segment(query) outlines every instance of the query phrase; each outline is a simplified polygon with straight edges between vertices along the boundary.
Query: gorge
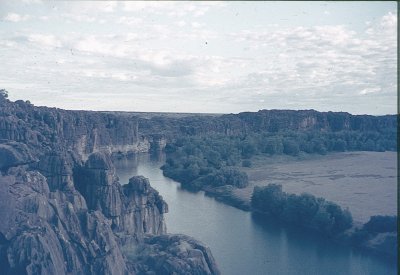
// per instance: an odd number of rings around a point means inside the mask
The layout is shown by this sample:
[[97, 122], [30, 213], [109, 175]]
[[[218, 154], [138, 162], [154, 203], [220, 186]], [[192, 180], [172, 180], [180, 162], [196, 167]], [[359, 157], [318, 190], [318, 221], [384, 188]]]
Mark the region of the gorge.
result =
[[148, 117], [144, 114], [109, 112], [72, 111], [36, 106], [21, 100], [11, 102], [3, 95], [0, 100], [0, 202], [3, 219], [0, 223], [0, 265], [6, 274], [74, 274], [78, 272], [93, 274], [154, 274], [220, 274], [217, 264], [208, 247], [188, 236], [177, 234], [167, 234], [164, 214], [168, 212], [168, 205], [147, 179], [139, 175], [119, 181], [112, 159], [136, 154], [141, 152], [160, 151], [180, 137], [201, 137], [213, 134], [228, 136], [244, 136], [250, 133], [265, 132], [275, 133], [285, 129], [300, 131], [338, 132], [343, 130], [378, 133], [384, 142], [375, 145], [383, 146], [383, 150], [393, 150], [397, 145], [390, 139], [396, 132], [396, 116], [354, 116], [347, 113], [321, 113], [313, 110], [301, 111], [260, 111], [256, 113], [243, 113], [236, 115], [189, 115], [167, 114]]
[[132, 177], [124, 187], [119, 183], [110, 155], [148, 151], [153, 141], [150, 137], [138, 138], [137, 120], [119, 118], [113, 115], [80, 111], [66, 111], [52, 108], [36, 107], [25, 101], [10, 102], [3, 93], [0, 102], [0, 152], [1, 188], [0, 196], [2, 219], [0, 226], [0, 264], [3, 274], [148, 274], [152, 272], [159, 274], [186, 273], [205, 274], [220, 274], [210, 250], [189, 236], [167, 234], [163, 214], [168, 211], [168, 206], [145, 177]]

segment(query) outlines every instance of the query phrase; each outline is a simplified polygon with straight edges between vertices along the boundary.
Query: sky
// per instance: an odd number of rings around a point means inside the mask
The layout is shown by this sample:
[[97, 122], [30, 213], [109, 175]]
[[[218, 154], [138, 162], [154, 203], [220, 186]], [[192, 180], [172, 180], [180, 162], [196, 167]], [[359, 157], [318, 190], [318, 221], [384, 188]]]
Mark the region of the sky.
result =
[[320, 111], [341, 111], [357, 114], [381, 115], [397, 113], [397, 3], [388, 1], [368, 2], [328, 2], [246, 1], [242, 2], [124, 1], [111, 2], [105, 1], [78, 1], [2, 0], [0, 4], [0, 87], [8, 90], [10, 100], [30, 100], [34, 105], [83, 110], [164, 112], [229, 113], [267, 109], [314, 109]]

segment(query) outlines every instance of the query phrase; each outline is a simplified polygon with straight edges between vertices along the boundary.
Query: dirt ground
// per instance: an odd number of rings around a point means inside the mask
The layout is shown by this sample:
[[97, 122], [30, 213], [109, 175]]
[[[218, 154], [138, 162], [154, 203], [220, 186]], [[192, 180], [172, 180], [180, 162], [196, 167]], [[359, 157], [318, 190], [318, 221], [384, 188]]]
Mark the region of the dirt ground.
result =
[[247, 188], [234, 190], [234, 195], [245, 200], [250, 200], [254, 186], [262, 186], [272, 183], [281, 184], [285, 192], [299, 194], [305, 192], [337, 203], [343, 207], [348, 207], [352, 214], [355, 222], [367, 222], [371, 215], [397, 215], [397, 152], [345, 152], [343, 153], [333, 153], [325, 156], [317, 155], [297, 157], [283, 156], [272, 157], [258, 156], [252, 160], [252, 168], [240, 168], [249, 175], [250, 184]]

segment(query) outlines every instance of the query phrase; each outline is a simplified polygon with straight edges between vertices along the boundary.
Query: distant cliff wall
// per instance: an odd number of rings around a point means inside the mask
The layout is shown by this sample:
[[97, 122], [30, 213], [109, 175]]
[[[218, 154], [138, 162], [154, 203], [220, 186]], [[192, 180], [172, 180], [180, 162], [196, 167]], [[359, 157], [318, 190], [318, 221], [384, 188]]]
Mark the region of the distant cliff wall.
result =
[[138, 117], [130, 114], [121, 115], [108, 112], [72, 111], [43, 107], [37, 107], [22, 101], [13, 102], [0, 102], [0, 140], [7, 140], [18, 141], [41, 149], [40, 153], [53, 151], [56, 147], [72, 151], [84, 161], [90, 153], [102, 151], [118, 155], [124, 155], [137, 152], [145, 152], [163, 150], [168, 140], [177, 138], [183, 135], [208, 135], [212, 134], [235, 135], [243, 135], [256, 132], [275, 132], [291, 130], [296, 131], [316, 131], [333, 132], [345, 130], [356, 131], [374, 131], [381, 132], [390, 129], [397, 130], [397, 115], [380, 116], [360, 115], [353, 115], [342, 112], [318, 112], [314, 110], [263, 110], [256, 112], [245, 112], [237, 114], [217, 115], [196, 115], [180, 117], [156, 116], [149, 118]]
[[169, 139], [178, 137], [184, 135], [208, 135], [212, 134], [235, 135], [244, 135], [249, 133], [266, 132], [275, 132], [291, 130], [296, 131], [316, 131], [333, 132], [345, 130], [356, 131], [383, 131], [397, 128], [397, 119], [396, 115], [375, 116], [365, 115], [354, 115], [342, 112], [318, 112], [314, 110], [302, 110], [298, 111], [290, 110], [261, 110], [257, 112], [245, 112], [237, 114], [217, 115], [190, 116], [179, 118], [172, 118], [156, 116], [149, 119], [139, 118], [139, 128], [142, 135], [154, 133], [162, 134]]
[[42, 153], [56, 150], [71, 151], [78, 155], [84, 160], [93, 152], [104, 151], [110, 153], [120, 153], [125, 154], [135, 152], [146, 152], [150, 150], [150, 142], [144, 137], [140, 138], [138, 132], [138, 120], [134, 117], [116, 117], [115, 115], [98, 112], [80, 111], [70, 111], [53, 108], [41, 107], [35, 107], [28, 103], [21, 101], [15, 103], [9, 102], [3, 102], [0, 107], [0, 140], [11, 140], [20, 142], [31, 145], [34, 148], [41, 148]]

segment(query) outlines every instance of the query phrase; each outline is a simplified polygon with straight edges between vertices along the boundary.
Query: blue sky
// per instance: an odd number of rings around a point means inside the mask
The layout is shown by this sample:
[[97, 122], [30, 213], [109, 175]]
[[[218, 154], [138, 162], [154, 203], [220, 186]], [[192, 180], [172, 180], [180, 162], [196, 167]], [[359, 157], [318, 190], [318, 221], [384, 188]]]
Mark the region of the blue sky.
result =
[[20, 1], [1, 1], [0, 6], [0, 87], [9, 90], [11, 100], [28, 99], [34, 104], [70, 109], [142, 111], [232, 113], [265, 109], [315, 109], [321, 111], [345, 111], [355, 114], [394, 114], [397, 110], [397, 2], [281, 2], [277, 1], [257, 2], [162, 2], [54, 1], [24, 0]]

